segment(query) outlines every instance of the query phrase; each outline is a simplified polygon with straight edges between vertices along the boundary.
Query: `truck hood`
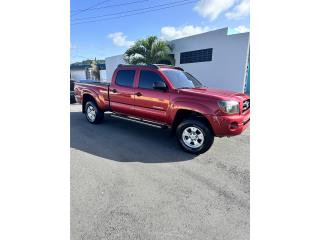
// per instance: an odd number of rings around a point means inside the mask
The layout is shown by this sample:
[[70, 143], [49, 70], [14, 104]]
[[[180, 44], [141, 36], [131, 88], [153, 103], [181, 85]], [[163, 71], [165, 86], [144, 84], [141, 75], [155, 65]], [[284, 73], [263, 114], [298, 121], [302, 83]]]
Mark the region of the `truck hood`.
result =
[[219, 98], [225, 100], [234, 100], [243, 101], [243, 100], [248, 98], [248, 96], [242, 93], [224, 90], [211, 88], [194, 88], [192, 89], [180, 89], [178, 90], [182, 93], [189, 94], [193, 94], [203, 96]]

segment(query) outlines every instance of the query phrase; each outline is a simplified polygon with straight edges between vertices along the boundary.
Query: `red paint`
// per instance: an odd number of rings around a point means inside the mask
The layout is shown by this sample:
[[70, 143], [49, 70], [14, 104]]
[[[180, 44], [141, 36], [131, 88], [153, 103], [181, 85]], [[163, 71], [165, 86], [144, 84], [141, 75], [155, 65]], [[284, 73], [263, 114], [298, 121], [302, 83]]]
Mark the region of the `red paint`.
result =
[[[249, 98], [246, 94], [222, 90], [205, 88], [183, 89], [175, 89], [170, 80], [161, 71], [166, 68], [173, 68], [168, 66], [157, 69], [146, 66], [118, 67], [114, 72], [110, 86], [102, 84], [97, 85], [86, 83], [75, 83], [75, 95], [78, 103], [83, 103], [83, 98], [86, 94], [92, 96], [101, 110], [114, 112], [166, 124], [172, 126], [175, 120], [176, 114], [178, 110], [190, 110], [201, 114], [208, 120], [215, 135], [220, 137], [225, 136], [231, 136], [240, 134], [249, 126], [250, 112], [250, 108], [242, 114], [243, 102]], [[153, 71], [159, 74], [163, 79], [168, 87], [168, 91], [141, 89], [138, 88], [139, 77], [141, 70]], [[115, 84], [115, 79], [119, 70], [130, 70], [136, 70], [133, 88], [119, 86]], [[231, 114], [227, 114], [221, 111], [217, 103], [222, 100], [234, 100], [240, 103], [240, 113]], [[141, 96], [135, 95], [139, 92]], [[112, 92], [115, 88], [116, 92]]]

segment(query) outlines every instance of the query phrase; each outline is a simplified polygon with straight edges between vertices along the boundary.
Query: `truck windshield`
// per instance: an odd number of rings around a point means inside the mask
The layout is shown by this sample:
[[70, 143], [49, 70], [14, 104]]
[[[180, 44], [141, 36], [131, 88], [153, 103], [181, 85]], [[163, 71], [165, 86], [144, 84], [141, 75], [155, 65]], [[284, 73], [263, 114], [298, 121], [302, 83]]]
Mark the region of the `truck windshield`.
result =
[[203, 86], [199, 80], [198, 80], [190, 74], [186, 72], [178, 70], [172, 69], [165, 69], [161, 71], [170, 79], [170, 80], [176, 89], [185, 88], [199, 88], [203, 87]]

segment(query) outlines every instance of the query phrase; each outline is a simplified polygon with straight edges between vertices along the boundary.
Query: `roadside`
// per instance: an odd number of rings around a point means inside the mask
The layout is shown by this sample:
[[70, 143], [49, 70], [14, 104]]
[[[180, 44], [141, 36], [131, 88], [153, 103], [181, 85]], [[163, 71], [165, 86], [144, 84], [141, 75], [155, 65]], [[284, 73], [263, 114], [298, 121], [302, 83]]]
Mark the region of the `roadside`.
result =
[[81, 111], [80, 105], [70, 105], [71, 111], [71, 239], [249, 239], [249, 203], [250, 183], [249, 164], [250, 128], [239, 137], [216, 139], [214, 145], [207, 153], [196, 157], [182, 151], [167, 131], [123, 120], [107, 117], [101, 125], [92, 125], [87, 122]]

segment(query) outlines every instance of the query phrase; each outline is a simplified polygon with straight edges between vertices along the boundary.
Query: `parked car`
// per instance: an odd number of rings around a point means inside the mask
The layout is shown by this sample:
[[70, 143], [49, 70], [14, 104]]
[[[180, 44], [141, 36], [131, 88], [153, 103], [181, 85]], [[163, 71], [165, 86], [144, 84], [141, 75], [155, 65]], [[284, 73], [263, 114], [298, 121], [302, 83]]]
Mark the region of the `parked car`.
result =
[[89, 123], [96, 124], [101, 122], [104, 118], [104, 112], [108, 111], [112, 112], [112, 116], [116, 116], [157, 126], [169, 128], [175, 133], [179, 144], [185, 151], [196, 154], [200, 154], [206, 152], [212, 145], [215, 137], [234, 136], [240, 134], [248, 127], [250, 118], [250, 100], [248, 96], [242, 93], [206, 88], [194, 77], [181, 68], [167, 65], [119, 65], [114, 73], [110, 84], [95, 82], [75, 82], [75, 95], [77, 102], [82, 103], [82, 111], [85, 115]]
[[70, 102], [71, 104], [76, 102], [74, 91], [74, 85], [75, 81], [74, 80], [70, 80]]

